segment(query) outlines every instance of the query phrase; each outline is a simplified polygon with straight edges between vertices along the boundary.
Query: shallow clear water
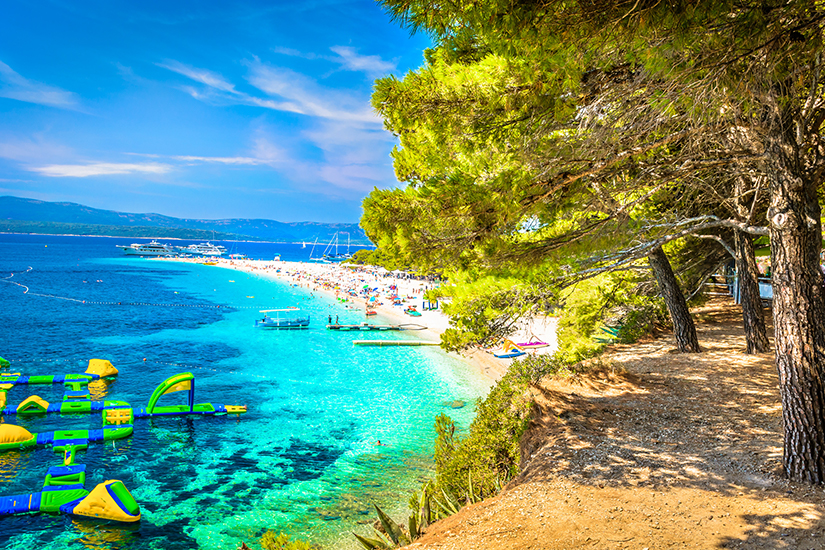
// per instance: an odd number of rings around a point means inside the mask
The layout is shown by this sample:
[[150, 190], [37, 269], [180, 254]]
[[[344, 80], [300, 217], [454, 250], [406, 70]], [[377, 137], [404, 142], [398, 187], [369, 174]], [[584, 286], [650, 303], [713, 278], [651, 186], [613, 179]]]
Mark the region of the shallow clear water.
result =
[[[137, 526], [123, 526], [61, 516], [35, 515], [0, 517], [0, 548], [237, 549], [242, 540], [253, 546], [264, 529], [274, 529], [337, 548], [352, 547], [351, 530], [368, 533], [372, 502], [390, 508], [404, 502], [422, 478], [430, 475], [434, 416], [443, 411], [465, 426], [473, 415], [471, 402], [488, 389], [465, 365], [432, 348], [354, 347], [351, 341], [364, 335], [327, 331], [324, 327], [328, 315], [355, 323], [365, 319], [340, 304], [304, 289], [217, 267], [123, 257], [113, 245], [130, 243], [130, 239], [0, 235], [0, 355], [12, 362], [12, 370], [28, 375], [82, 372], [91, 357], [107, 358], [121, 371], [115, 381], [90, 384], [93, 399], [116, 399], [144, 407], [155, 387], [172, 374], [189, 371], [196, 375], [196, 402], [249, 405], [249, 412], [241, 416], [136, 420], [133, 437], [106, 445], [93, 443], [78, 462], [87, 464], [87, 489], [106, 479], [121, 479], [140, 503], [143, 518]], [[49, 466], [59, 463], [51, 449], [40, 447], [33, 451], [0, 453], [0, 496], [38, 492]], [[312, 316], [311, 329], [303, 331], [263, 331], [252, 328], [259, 309], [298, 306]], [[309, 257], [309, 246], [264, 243], [223, 243], [228, 249], [255, 257], [302, 261]], [[32, 431], [100, 427], [100, 415], [68, 415], [34, 419], [5, 418]], [[61, 386], [35, 386], [37, 394], [50, 402], [62, 399]], [[9, 406], [15, 406], [32, 391], [25, 386], [9, 391]], [[161, 404], [182, 403], [186, 392], [163, 397]], [[403, 334], [372, 333], [369, 338], [416, 337]], [[450, 407], [456, 399], [469, 403], [461, 409]]]

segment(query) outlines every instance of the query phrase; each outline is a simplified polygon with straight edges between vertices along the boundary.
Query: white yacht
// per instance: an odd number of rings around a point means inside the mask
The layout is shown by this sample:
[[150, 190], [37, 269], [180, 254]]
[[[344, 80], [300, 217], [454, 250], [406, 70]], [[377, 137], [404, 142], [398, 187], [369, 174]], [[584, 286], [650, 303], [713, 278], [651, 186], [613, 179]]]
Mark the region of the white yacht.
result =
[[[306, 317], [301, 316], [301, 312], [296, 306], [284, 309], [279, 309], [259, 310], [264, 314], [262, 319], [255, 321], [255, 327], [260, 328], [287, 329], [305, 329], [309, 327], [310, 318], [307, 313]], [[276, 313], [272, 317], [270, 313]]]
[[208, 242], [204, 243], [194, 244], [184, 247], [178, 247], [179, 253], [206, 256], [220, 256], [226, 253], [226, 248], [219, 245], [214, 245]]
[[153, 240], [149, 243], [134, 243], [130, 245], [117, 245], [117, 247], [123, 250], [126, 255], [151, 256], [173, 256], [177, 255], [177, 251], [171, 246], [167, 244], [163, 244]]

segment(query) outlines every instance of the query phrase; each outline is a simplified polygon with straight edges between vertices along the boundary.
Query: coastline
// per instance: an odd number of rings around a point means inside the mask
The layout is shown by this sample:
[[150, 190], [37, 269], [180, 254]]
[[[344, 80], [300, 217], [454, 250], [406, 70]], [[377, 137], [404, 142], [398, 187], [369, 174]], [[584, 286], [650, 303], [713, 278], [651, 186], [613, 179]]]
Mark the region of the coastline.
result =
[[[207, 239], [161, 236], [147, 236], [121, 235], [95, 234], [55, 233], [16, 232], [8, 231], [0, 231], [0, 235], [17, 235], [40, 236], [69, 237], [100, 238], [123, 239], [160, 240], [185, 241], [202, 241]], [[243, 243], [284, 244], [303, 244], [308, 241], [275, 241], [265, 240], [211, 239], [211, 241], [218, 242]], [[350, 245], [354, 247], [370, 248], [374, 248], [374, 245], [354, 242]]]
[[[324, 328], [328, 312], [354, 323], [362, 322], [363, 310], [349, 309], [329, 296], [252, 274], [185, 263], [159, 263], [150, 258], [124, 256], [105, 239], [68, 238], [68, 246], [52, 246], [58, 239], [13, 238], [5, 245], [4, 265], [14, 280], [31, 285], [29, 290], [7, 284], [8, 312], [22, 330], [1, 355], [26, 365], [27, 375], [62, 373], [70, 363], [84, 365], [90, 355], [108, 358], [121, 370], [119, 379], [106, 387], [108, 397], [143, 404], [163, 377], [186, 370], [196, 374], [201, 400], [250, 405], [252, 414], [198, 422], [192, 429], [173, 420], [162, 422], [149, 438], [105, 449], [106, 457], [128, 455], [130, 460], [109, 464], [113, 475], [127, 478], [158, 539], [173, 540], [182, 524], [195, 540], [186, 547], [237, 548], [243, 537], [251, 547], [264, 528], [274, 528], [334, 548], [353, 550], [358, 546], [350, 531], [360, 531], [373, 502], [401, 517], [406, 495], [420, 488], [418, 478], [431, 472], [433, 418], [444, 410], [465, 426], [472, 420], [473, 404], [490, 387], [464, 363], [432, 348], [354, 348], [351, 340], [371, 337], [362, 333], [337, 334]], [[313, 315], [311, 331], [264, 332], [251, 327], [259, 309], [297, 305]], [[20, 494], [43, 483], [41, 472], [49, 466], [49, 453], [35, 453], [25, 469], [16, 470], [4, 481], [2, 495]], [[43, 312], [59, 311], [65, 332], [27, 329], [42, 326]], [[15, 549], [23, 549], [31, 522], [11, 521]], [[378, 338], [419, 338], [418, 333], [374, 335]], [[17, 255], [18, 242], [27, 243], [32, 255]], [[63, 297], [87, 300], [65, 308]], [[181, 479], [196, 495], [180, 494]], [[304, 256], [300, 245], [282, 248]], [[151, 453], [130, 453], [135, 444]], [[124, 331], [117, 329], [125, 319], [130, 326]], [[55, 290], [50, 298], [34, 295]], [[168, 399], [184, 400], [183, 391]], [[388, 323], [388, 317], [369, 322]]]
[[[243, 260], [211, 257], [207, 258], [155, 258], [159, 260], [192, 263], [206, 263], [219, 267], [258, 275], [262, 277], [309, 289], [334, 300], [345, 300], [350, 307], [366, 312], [367, 305], [379, 315], [395, 324], [420, 324], [427, 328], [416, 332], [424, 341], [440, 342], [441, 336], [450, 326], [449, 318], [444, 314], [440, 306], [436, 309], [423, 309], [423, 294], [434, 283], [388, 272], [384, 272], [368, 266], [345, 266], [340, 264], [270, 260]], [[473, 349], [461, 353], [445, 352], [464, 362], [476, 373], [491, 382], [496, 382], [506, 373], [513, 360], [497, 358], [485, 350]], [[515, 341], [526, 340], [534, 336], [552, 345], [532, 352], [541, 354], [552, 353], [556, 348], [556, 319], [549, 317], [535, 319], [521, 327], [514, 336]], [[417, 317], [408, 316], [403, 311], [408, 305], [414, 305], [421, 315]], [[390, 297], [394, 291], [403, 305], [393, 305]], [[366, 286], [369, 290], [368, 294], [362, 293]], [[376, 297], [373, 301], [368, 302], [370, 296]]]

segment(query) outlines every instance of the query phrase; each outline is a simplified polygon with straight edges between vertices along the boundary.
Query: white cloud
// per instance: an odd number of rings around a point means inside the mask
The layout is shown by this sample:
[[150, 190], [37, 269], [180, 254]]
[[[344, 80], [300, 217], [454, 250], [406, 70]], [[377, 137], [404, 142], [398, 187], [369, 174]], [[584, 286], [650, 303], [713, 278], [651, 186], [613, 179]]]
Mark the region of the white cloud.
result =
[[166, 164], [152, 163], [136, 164], [138, 163], [100, 163], [56, 165], [51, 165], [36, 167], [31, 167], [30, 170], [51, 177], [85, 177], [107, 175], [115, 175], [139, 173], [164, 174], [170, 171], [172, 167]]
[[60, 159], [72, 158], [74, 152], [68, 147], [48, 141], [37, 135], [31, 138], [16, 136], [7, 136], [6, 141], [0, 141], [0, 158], [4, 158], [22, 162], [40, 162], [43, 158]]
[[188, 66], [173, 60], [156, 64], [161, 67], [175, 72], [211, 88], [232, 94], [240, 94], [235, 89], [234, 85], [227, 81], [220, 75], [207, 70]]
[[334, 46], [329, 49], [337, 55], [333, 56], [316, 54], [311, 52], [302, 52], [293, 48], [281, 47], [272, 48], [272, 51], [279, 54], [311, 60], [319, 59], [339, 64], [341, 69], [356, 72], [362, 72], [373, 79], [387, 74], [397, 68], [397, 60], [386, 61], [377, 55], [360, 55], [355, 48], [347, 46]]
[[298, 109], [288, 109], [310, 116], [332, 120], [380, 124], [381, 120], [373, 111], [367, 100], [356, 98], [350, 93], [321, 87], [313, 80], [292, 70], [265, 64], [256, 59], [246, 63], [250, 70], [250, 74], [247, 79], [249, 83], [270, 96], [286, 100], [286, 104]]
[[265, 64], [256, 58], [245, 63], [249, 69], [247, 82], [265, 94], [265, 98], [236, 90], [236, 86], [219, 74], [203, 69], [187, 66], [176, 61], [170, 61], [157, 65], [204, 85], [201, 89], [190, 86], [181, 86], [182, 90], [197, 100], [213, 102], [218, 101], [255, 106], [267, 109], [295, 113], [317, 118], [375, 124], [380, 124], [382, 120], [374, 113], [366, 98], [358, 98], [350, 92], [320, 87], [315, 80], [289, 69]]
[[293, 102], [276, 101], [247, 96], [246, 104], [262, 107], [267, 109], [290, 112], [307, 115], [310, 114], [301, 104]]
[[375, 186], [384, 187], [396, 183], [388, 152], [394, 139], [389, 133], [374, 127], [358, 127], [339, 121], [325, 121], [314, 129], [302, 134], [323, 152], [323, 161], [317, 168], [316, 177], [338, 190], [363, 195], [369, 192]]
[[341, 64], [342, 68], [350, 71], [363, 72], [372, 78], [376, 78], [384, 75], [396, 69], [397, 62], [384, 61], [380, 56], [374, 55], [366, 56], [358, 54], [354, 48], [345, 46], [334, 46], [329, 49], [339, 56], [336, 58], [331, 58], [331, 60]]
[[316, 59], [321, 59], [324, 58], [314, 53], [305, 53], [298, 50], [292, 48], [280, 47], [273, 47], [272, 51], [279, 54], [313, 60]]
[[201, 162], [206, 163], [215, 163], [233, 165], [253, 165], [264, 164], [265, 162], [261, 159], [250, 157], [214, 157], [192, 156], [174, 156], [173, 159], [191, 163], [197, 163]]
[[6, 64], [0, 61], [0, 97], [31, 103], [67, 109], [76, 109], [79, 105], [75, 94], [61, 89], [28, 79], [17, 73]]
[[286, 150], [274, 144], [271, 138], [259, 127], [254, 133], [248, 155], [226, 156], [178, 155], [174, 156], [142, 153], [125, 153], [129, 155], [157, 159], [165, 159], [169, 161], [177, 161], [189, 165], [204, 164], [243, 165], [256, 166], [265, 165], [274, 166], [288, 162], [293, 162], [291, 157]]
[[261, 129], [257, 129], [254, 141], [254, 146], [251, 153], [257, 158], [260, 159], [270, 165], [282, 164], [291, 161], [291, 157], [286, 150], [274, 144], [264, 133]]

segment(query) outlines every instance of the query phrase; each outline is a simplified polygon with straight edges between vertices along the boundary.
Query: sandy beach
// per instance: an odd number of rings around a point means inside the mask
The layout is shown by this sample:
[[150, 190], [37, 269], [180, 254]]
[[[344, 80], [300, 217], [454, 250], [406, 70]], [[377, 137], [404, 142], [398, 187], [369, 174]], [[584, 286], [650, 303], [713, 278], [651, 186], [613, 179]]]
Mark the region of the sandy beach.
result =
[[[349, 307], [363, 311], [365, 322], [375, 323], [366, 314], [367, 310], [375, 311], [377, 315], [394, 324], [418, 324], [427, 328], [415, 332], [420, 340], [439, 342], [441, 336], [450, 325], [448, 317], [444, 314], [440, 303], [430, 303], [424, 296], [425, 292], [440, 283], [416, 278], [400, 272], [391, 272], [372, 266], [352, 266], [330, 263], [300, 262], [215, 258], [164, 258], [163, 261], [173, 261], [212, 264], [216, 267], [251, 273], [299, 287], [307, 288], [312, 291], [343, 302]], [[480, 374], [494, 381], [500, 379], [506, 372], [513, 359], [495, 358], [491, 352], [480, 349], [470, 349], [459, 354], [450, 352], [468, 363]], [[525, 342], [534, 337], [550, 344], [530, 353], [552, 353], [556, 348], [556, 320], [551, 317], [533, 319], [519, 328], [511, 339], [516, 342]], [[410, 316], [404, 311], [412, 306], [421, 316]]]

